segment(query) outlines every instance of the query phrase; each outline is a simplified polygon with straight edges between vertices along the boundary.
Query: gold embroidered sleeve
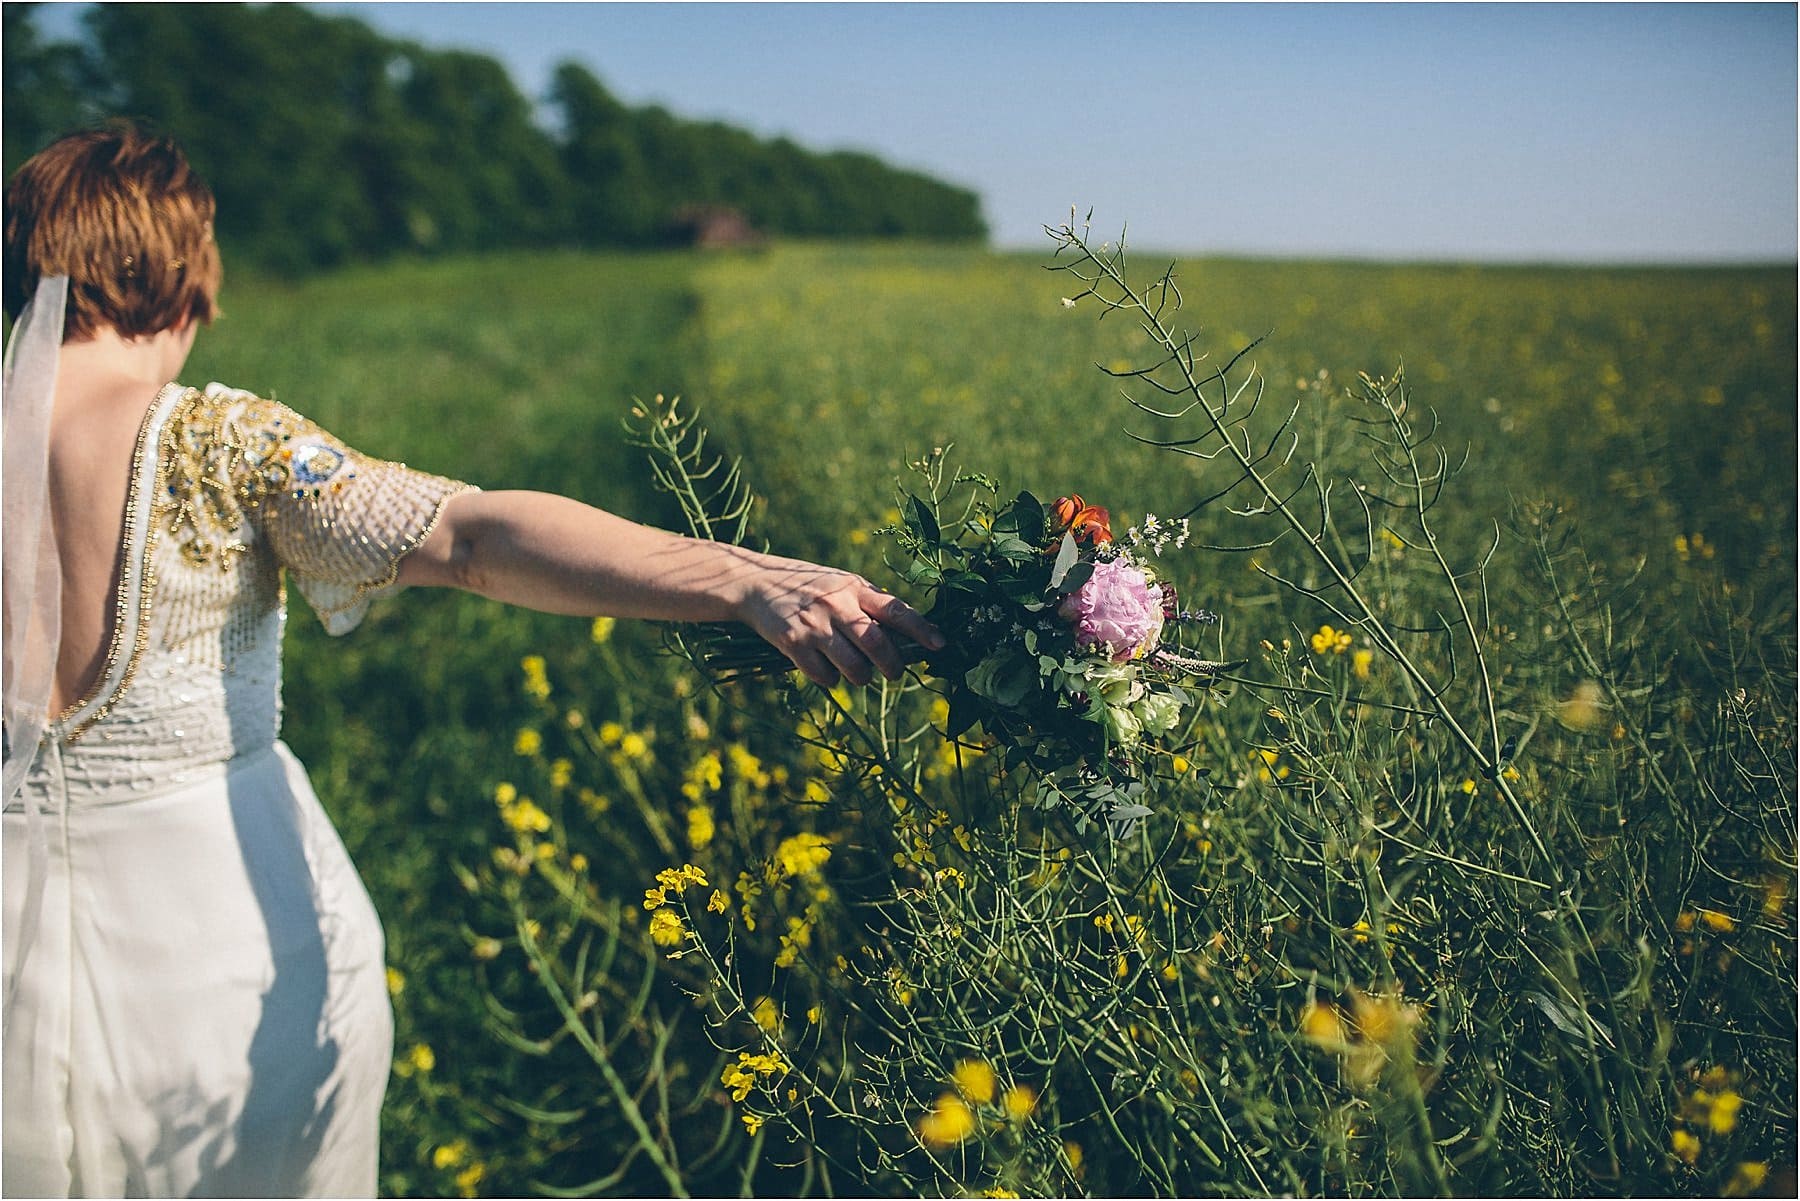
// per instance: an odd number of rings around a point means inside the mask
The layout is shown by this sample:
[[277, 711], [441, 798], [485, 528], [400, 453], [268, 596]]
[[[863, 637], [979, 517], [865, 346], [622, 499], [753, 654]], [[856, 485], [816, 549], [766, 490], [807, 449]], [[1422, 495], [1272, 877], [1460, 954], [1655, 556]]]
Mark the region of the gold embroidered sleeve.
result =
[[357, 627], [372, 600], [393, 591], [401, 560], [431, 534], [449, 497], [471, 486], [358, 453], [284, 405], [256, 398], [240, 410], [238, 436], [243, 449], [241, 489], [250, 501], [263, 537], [331, 635], [346, 633]]

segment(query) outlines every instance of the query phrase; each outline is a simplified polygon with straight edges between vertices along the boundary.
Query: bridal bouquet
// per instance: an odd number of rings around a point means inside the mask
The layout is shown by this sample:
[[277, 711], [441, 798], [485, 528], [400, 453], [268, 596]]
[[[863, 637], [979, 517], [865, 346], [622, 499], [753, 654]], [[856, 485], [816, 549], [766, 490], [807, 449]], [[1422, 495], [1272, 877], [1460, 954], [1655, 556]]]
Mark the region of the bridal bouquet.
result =
[[[1180, 642], [1181, 631], [1219, 621], [1211, 612], [1183, 610], [1153, 558], [1187, 544], [1187, 521], [1148, 516], [1115, 539], [1108, 511], [1069, 494], [1047, 507], [1028, 491], [1000, 503], [998, 485], [984, 474], [960, 473], [949, 478], [942, 448], [911, 465], [923, 481], [919, 491], [902, 493], [899, 521], [877, 532], [895, 539], [903, 559], [888, 566], [930, 599], [921, 607], [949, 642], [942, 651], [903, 647], [948, 706], [942, 735], [957, 744], [978, 724], [1003, 770], [1023, 772], [1040, 808], [1068, 810], [1079, 832], [1105, 820], [1120, 834], [1151, 811], [1143, 801], [1151, 777], [1189, 772], [1183, 739], [1204, 688], [1237, 664], [1205, 660]], [[660, 484], [680, 500], [694, 535], [743, 541], [753, 500], [733, 464], [706, 457], [703, 431], [659, 397], [628, 429], [651, 453]], [[673, 648], [719, 683], [784, 673], [792, 664], [743, 625], [670, 626], [665, 632]]]
[[1151, 812], [1142, 800], [1150, 775], [1185, 770], [1180, 740], [1198, 700], [1197, 690], [1230, 665], [1198, 658], [1177, 639], [1181, 628], [1216, 622], [1214, 614], [1181, 610], [1174, 584], [1161, 576], [1151, 557], [1187, 542], [1186, 522], [1148, 517], [1115, 539], [1108, 511], [1069, 494], [1047, 506], [1027, 491], [996, 507], [993, 483], [976, 475], [956, 481], [973, 484], [953, 521], [943, 520], [943, 501], [907, 495], [899, 524], [888, 529], [908, 558], [902, 576], [932, 594], [927, 616], [947, 635], [949, 646], [931, 656], [927, 667], [947, 691], [946, 736], [956, 740], [979, 723], [1008, 769], [1022, 768], [1033, 778], [1040, 807], [1068, 807], [1081, 830], [1096, 819], [1126, 826]]

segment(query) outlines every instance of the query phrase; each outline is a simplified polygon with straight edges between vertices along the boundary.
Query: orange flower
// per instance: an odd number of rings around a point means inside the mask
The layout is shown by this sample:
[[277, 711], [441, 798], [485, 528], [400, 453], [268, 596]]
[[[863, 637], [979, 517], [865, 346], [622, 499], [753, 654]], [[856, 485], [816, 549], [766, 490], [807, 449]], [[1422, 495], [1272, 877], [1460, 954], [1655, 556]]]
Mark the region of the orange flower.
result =
[[1110, 527], [1110, 516], [1105, 508], [1089, 506], [1084, 508], [1076, 515], [1071, 527], [1078, 541], [1086, 541], [1096, 545], [1111, 542], [1113, 537]]
[[1087, 505], [1077, 493], [1056, 499], [1052, 507], [1053, 533], [1072, 532], [1077, 540], [1096, 545], [1113, 541], [1113, 536], [1110, 527], [1110, 515], [1105, 508]]
[[1070, 528], [1076, 516], [1087, 506], [1078, 494], [1071, 495], [1058, 498], [1053, 504], [1051, 514], [1055, 533], [1060, 533]]

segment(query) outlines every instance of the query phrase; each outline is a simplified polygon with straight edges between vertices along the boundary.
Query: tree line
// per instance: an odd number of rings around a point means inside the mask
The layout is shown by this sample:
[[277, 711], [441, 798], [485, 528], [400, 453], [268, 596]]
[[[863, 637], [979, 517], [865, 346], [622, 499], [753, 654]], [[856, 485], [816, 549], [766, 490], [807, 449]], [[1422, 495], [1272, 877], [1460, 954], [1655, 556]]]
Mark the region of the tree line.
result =
[[727, 209], [766, 234], [814, 237], [915, 237], [979, 241], [987, 234], [977, 194], [858, 152], [812, 152], [785, 138], [765, 139], [724, 123], [685, 120], [658, 106], [629, 107], [575, 61], [558, 67], [546, 104], [549, 129], [497, 60], [472, 52], [432, 49], [382, 35], [354, 17], [327, 16], [293, 4], [99, 4], [88, 10], [81, 42], [53, 42], [39, 34], [31, 5], [8, 3], [3, 10], [4, 160], [8, 176], [29, 155], [66, 130], [114, 115], [132, 117], [176, 138], [219, 199], [218, 237], [232, 258], [284, 273], [300, 273], [388, 255], [557, 246], [654, 246], [689, 236], [696, 214]]

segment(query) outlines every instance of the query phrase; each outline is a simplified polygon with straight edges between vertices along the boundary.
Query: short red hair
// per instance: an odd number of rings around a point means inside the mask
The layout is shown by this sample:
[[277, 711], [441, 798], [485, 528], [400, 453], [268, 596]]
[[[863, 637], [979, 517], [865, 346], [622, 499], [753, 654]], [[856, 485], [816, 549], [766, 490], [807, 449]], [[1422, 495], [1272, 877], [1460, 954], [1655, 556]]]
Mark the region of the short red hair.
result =
[[173, 140], [148, 134], [128, 122], [116, 122], [64, 136], [28, 160], [14, 175], [6, 190], [4, 309], [15, 321], [43, 277], [62, 274], [70, 277], [63, 341], [83, 341], [109, 326], [126, 339], [149, 336], [191, 320], [211, 322], [223, 273], [212, 230], [216, 201]]

